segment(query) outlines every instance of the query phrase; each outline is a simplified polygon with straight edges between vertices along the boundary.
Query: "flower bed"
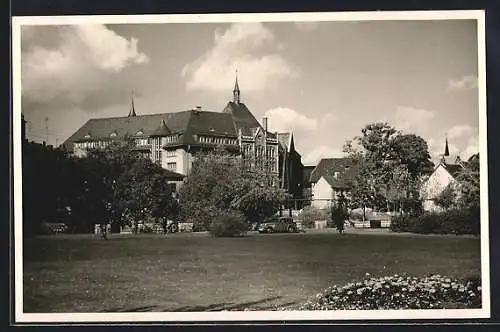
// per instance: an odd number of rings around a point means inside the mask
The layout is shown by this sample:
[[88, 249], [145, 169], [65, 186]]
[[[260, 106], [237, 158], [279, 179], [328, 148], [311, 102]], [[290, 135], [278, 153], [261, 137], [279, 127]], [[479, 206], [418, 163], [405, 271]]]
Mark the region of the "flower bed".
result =
[[427, 276], [422, 278], [395, 275], [381, 278], [373, 278], [355, 283], [350, 283], [341, 287], [332, 286], [300, 306], [298, 310], [378, 310], [401, 309], [446, 309], [481, 308], [481, 292], [480, 281], [474, 279], [462, 280], [436, 275]]

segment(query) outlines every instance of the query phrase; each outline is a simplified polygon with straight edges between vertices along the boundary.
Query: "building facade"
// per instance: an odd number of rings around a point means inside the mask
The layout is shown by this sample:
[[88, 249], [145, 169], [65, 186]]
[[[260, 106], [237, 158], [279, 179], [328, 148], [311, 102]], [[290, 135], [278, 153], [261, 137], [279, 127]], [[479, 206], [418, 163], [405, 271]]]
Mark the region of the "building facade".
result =
[[275, 177], [278, 183], [296, 197], [297, 187], [301, 187], [302, 173], [299, 181], [292, 181], [300, 171], [300, 155], [295, 151], [292, 133], [285, 134], [291, 138], [285, 143], [278, 140], [285, 135], [268, 131], [268, 118], [263, 118], [262, 122], [257, 121], [245, 104], [240, 101], [240, 88], [236, 77], [232, 99], [221, 112], [208, 111], [199, 106], [189, 110], [172, 113], [137, 115], [133, 99], [128, 116], [124, 117], [91, 119], [66, 140], [62, 146], [76, 156], [84, 156], [89, 148], [104, 148], [112, 142], [117, 140], [132, 139], [135, 143], [134, 150], [142, 156], [150, 159], [165, 169], [186, 176], [190, 170], [197, 153], [212, 150], [219, 146], [224, 146], [229, 150], [237, 152], [242, 158], [249, 169], [263, 168], [271, 175]]
[[311, 188], [311, 205], [319, 209], [330, 208], [333, 202], [335, 202], [339, 195], [348, 195], [352, 186], [352, 182], [358, 173], [359, 167], [352, 158], [326, 158], [325, 159], [321, 159], [317, 166], [312, 170], [310, 178]]
[[449, 186], [455, 190], [457, 195], [459, 194], [458, 188], [459, 184], [456, 179], [457, 175], [465, 168], [458, 157], [454, 164], [447, 163], [444, 157], [435, 168], [433, 172], [422, 184], [420, 191], [420, 195], [423, 201], [423, 207], [425, 211], [437, 211], [441, 210], [435, 202], [437, 197]]

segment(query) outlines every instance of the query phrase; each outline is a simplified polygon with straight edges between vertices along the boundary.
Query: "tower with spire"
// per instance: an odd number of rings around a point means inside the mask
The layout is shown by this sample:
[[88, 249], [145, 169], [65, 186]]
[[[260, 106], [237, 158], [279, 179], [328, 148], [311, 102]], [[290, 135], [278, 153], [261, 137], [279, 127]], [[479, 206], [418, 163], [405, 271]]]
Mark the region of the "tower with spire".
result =
[[238, 72], [236, 69], [236, 74], [235, 85], [233, 91], [233, 102], [237, 104], [241, 103], [240, 102], [240, 91], [238, 81]]
[[444, 152], [442, 156], [441, 162], [445, 164], [446, 164], [446, 157], [449, 157], [450, 155], [449, 149], [447, 136], [446, 135], [445, 142], [445, 147]]
[[132, 90], [131, 95], [131, 106], [129, 112], [128, 117], [135, 117], [136, 115], [134, 101], [134, 93]]

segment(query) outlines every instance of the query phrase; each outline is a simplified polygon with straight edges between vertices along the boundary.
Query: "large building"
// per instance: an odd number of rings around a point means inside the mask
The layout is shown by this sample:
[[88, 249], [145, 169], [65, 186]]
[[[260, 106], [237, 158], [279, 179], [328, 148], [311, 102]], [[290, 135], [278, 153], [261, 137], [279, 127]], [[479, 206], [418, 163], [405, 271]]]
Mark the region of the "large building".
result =
[[211, 150], [218, 146], [224, 146], [229, 149], [233, 149], [239, 153], [249, 167], [265, 167], [270, 175], [275, 175], [278, 183], [289, 191], [296, 199], [300, 198], [298, 189], [302, 184], [300, 155], [295, 151], [292, 133], [281, 134], [269, 131], [267, 117], [260, 124], [240, 98], [240, 88], [236, 77], [232, 99], [221, 112], [208, 111], [199, 106], [189, 110], [172, 113], [137, 115], [133, 99], [128, 116], [120, 117], [91, 119], [79, 129], [63, 143], [64, 148], [77, 156], [84, 156], [89, 148], [104, 148], [111, 142], [128, 138], [135, 140], [135, 150], [167, 170], [186, 176], [190, 170], [197, 152]]

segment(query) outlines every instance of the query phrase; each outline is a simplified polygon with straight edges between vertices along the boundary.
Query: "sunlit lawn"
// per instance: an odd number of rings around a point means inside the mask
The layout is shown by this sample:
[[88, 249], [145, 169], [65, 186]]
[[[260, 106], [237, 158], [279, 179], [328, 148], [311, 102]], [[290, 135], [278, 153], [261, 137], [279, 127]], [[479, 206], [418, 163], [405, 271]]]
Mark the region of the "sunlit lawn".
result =
[[113, 311], [186, 311], [258, 309], [267, 311], [277, 305], [292, 308], [326, 287], [331, 283], [342, 284], [372, 276], [379, 276], [403, 273], [410, 275], [423, 275], [434, 273], [462, 278], [480, 275], [480, 239], [475, 237], [374, 234], [339, 234], [327, 233], [251, 235], [243, 238], [212, 238], [206, 235], [154, 235], [132, 236], [114, 235], [108, 241], [96, 240], [90, 235], [65, 235], [42, 237], [24, 241], [24, 312], [90, 312]]

